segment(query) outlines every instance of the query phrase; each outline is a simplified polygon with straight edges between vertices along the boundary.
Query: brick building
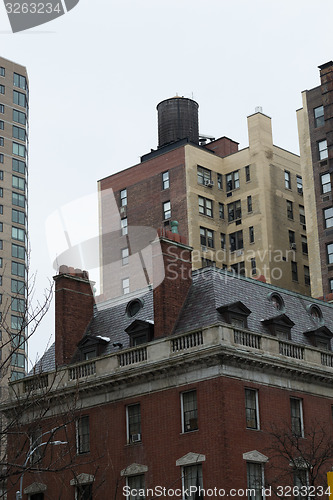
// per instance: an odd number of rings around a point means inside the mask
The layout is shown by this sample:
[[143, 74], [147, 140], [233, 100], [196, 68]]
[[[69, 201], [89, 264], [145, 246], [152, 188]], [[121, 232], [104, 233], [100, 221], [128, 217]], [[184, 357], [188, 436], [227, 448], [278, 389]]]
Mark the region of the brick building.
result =
[[[122, 262], [123, 258], [131, 259], [136, 238], [133, 234], [138, 228], [170, 228], [171, 221], [177, 221], [181, 232], [188, 240], [193, 249], [192, 261], [194, 270], [211, 264], [250, 277], [264, 275], [267, 282], [305, 294], [310, 295], [310, 282], [306, 225], [299, 157], [273, 144], [271, 119], [260, 111], [248, 117], [249, 146], [239, 151], [237, 142], [226, 137], [216, 139], [199, 136], [198, 127], [198, 105], [193, 100], [177, 97], [160, 102], [158, 106], [159, 147], [143, 156], [140, 163], [99, 181], [99, 190], [101, 197], [101, 262], [103, 291], [105, 298], [136, 290], [137, 283], [126, 266], [115, 266], [115, 261]], [[112, 190], [113, 196], [105, 194]], [[117, 237], [120, 228], [122, 237]]]
[[[62, 499], [109, 499], [120, 500], [126, 496], [126, 486], [131, 490], [130, 500], [142, 498], [144, 488], [146, 500], [161, 497], [184, 498], [181, 488], [193, 487], [188, 498], [192, 499], [223, 496], [213, 488], [222, 489], [231, 496], [258, 500], [275, 496], [266, 488], [311, 485], [316, 489], [325, 484], [325, 473], [333, 466], [332, 435], [332, 407], [333, 356], [332, 351], [333, 305], [259, 281], [235, 275], [213, 266], [191, 271], [191, 247], [177, 234], [164, 230], [159, 244], [155, 242], [153, 254], [163, 259], [166, 277], [160, 285], [95, 304], [88, 274], [64, 266], [55, 278], [56, 314], [56, 342], [44, 356], [31, 375], [13, 383], [10, 398], [2, 408], [8, 419], [14, 422], [9, 437], [9, 457], [8, 500], [14, 499], [22, 478], [23, 500]], [[282, 449], [281, 441], [290, 443], [290, 450]], [[206, 491], [200, 494], [193, 491], [200, 486]], [[315, 483], [313, 477], [313, 469], [319, 472]], [[317, 459], [325, 457], [320, 466]], [[155, 276], [160, 271], [154, 266]]]
[[307, 227], [309, 242], [309, 258], [312, 294], [317, 297], [333, 292], [333, 208], [331, 184], [331, 176], [333, 169], [333, 62], [331, 61], [319, 66], [321, 84], [310, 90], [306, 90], [302, 93], [303, 107], [297, 112], [299, 133], [302, 173], [304, 181], [304, 201], [307, 223]]

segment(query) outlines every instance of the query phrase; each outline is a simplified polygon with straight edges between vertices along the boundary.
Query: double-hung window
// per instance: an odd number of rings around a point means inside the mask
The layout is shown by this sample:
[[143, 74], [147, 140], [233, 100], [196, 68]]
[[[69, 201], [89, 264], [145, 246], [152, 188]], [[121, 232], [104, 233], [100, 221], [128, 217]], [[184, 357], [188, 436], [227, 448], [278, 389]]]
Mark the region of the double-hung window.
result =
[[206, 216], [213, 217], [213, 204], [212, 200], [200, 196], [198, 197], [199, 205], [199, 213]]
[[200, 241], [201, 245], [205, 247], [214, 248], [214, 231], [211, 230], [203, 227], [200, 227]]
[[316, 128], [320, 127], [324, 125], [324, 108], [322, 104], [321, 106], [314, 108], [314, 112], [315, 128]]
[[127, 427], [127, 440], [128, 444], [142, 441], [141, 440], [141, 409], [140, 404], [133, 404], [126, 407]]
[[90, 450], [90, 435], [89, 420], [89, 416], [81, 416], [76, 422], [76, 426], [77, 448], [77, 453], [79, 454], [88, 453]]
[[300, 399], [294, 398], [290, 398], [291, 420], [291, 429], [293, 434], [298, 437], [304, 437], [303, 422], [302, 402]]
[[187, 392], [181, 394], [182, 419], [182, 432], [188, 432], [199, 429], [198, 428], [197, 403], [197, 394], [195, 390]]
[[318, 150], [319, 160], [324, 160], [328, 158], [328, 151], [327, 140], [325, 139], [323, 140], [318, 142]]

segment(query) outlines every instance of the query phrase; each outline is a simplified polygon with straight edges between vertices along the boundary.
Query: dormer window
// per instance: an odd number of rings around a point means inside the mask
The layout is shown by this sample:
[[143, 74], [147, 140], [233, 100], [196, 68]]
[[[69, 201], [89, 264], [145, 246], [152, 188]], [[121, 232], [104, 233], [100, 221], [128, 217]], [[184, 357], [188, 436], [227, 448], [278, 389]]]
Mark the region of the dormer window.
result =
[[139, 320], [135, 320], [129, 327], [125, 329], [126, 333], [130, 336], [130, 347], [136, 346], [147, 343], [153, 339], [154, 331], [154, 326], [152, 322], [145, 321]]
[[247, 322], [247, 318], [251, 313], [250, 309], [249, 309], [240, 301], [234, 303], [228, 304], [217, 308], [217, 310], [222, 316], [225, 322], [230, 324], [237, 328], [248, 328]]
[[327, 327], [322, 325], [317, 328], [304, 332], [304, 335], [311, 341], [312, 345], [320, 349], [326, 350], [330, 350], [331, 348], [331, 342], [330, 342], [333, 335], [333, 334]]
[[273, 292], [268, 294], [268, 298], [274, 307], [279, 311], [284, 311], [285, 308], [283, 299], [282, 298], [278, 293]]
[[134, 317], [140, 310], [143, 307], [144, 303], [142, 299], [137, 298], [132, 300], [127, 304], [126, 311], [126, 313], [128, 317]]
[[106, 337], [87, 335], [78, 343], [78, 347], [80, 354], [80, 359], [81, 361], [85, 360], [89, 360], [96, 357], [101, 355], [106, 345], [110, 340]]
[[262, 319], [262, 324], [266, 326], [269, 330], [270, 334], [275, 336], [281, 340], [290, 340], [291, 336], [291, 329], [295, 324], [289, 317], [284, 314], [280, 314], [280, 315], [263, 320]]

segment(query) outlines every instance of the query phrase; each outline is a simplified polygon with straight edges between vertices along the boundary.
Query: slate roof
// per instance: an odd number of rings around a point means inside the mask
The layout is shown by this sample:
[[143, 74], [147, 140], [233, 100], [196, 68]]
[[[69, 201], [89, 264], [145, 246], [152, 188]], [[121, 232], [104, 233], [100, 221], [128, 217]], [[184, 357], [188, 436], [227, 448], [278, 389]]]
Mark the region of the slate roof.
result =
[[[283, 313], [295, 324], [291, 329], [291, 341], [308, 345], [312, 345], [310, 339], [303, 333], [317, 329], [318, 325], [309, 312], [310, 305], [316, 305], [321, 310], [323, 318], [321, 325], [325, 326], [333, 333], [333, 305], [252, 279], [233, 275], [220, 269], [211, 267], [193, 271], [193, 282], [174, 333], [178, 334], [223, 322], [223, 316], [216, 310], [221, 306], [235, 302], [240, 300], [251, 312], [247, 318], [248, 324], [248, 329], [258, 333], [269, 334], [268, 328], [262, 322]], [[96, 306], [94, 316], [84, 335], [97, 336], [111, 339], [105, 345], [102, 355], [118, 352], [119, 348], [112, 345], [116, 342], [121, 342], [124, 348], [129, 347], [129, 336], [125, 331], [136, 319], [153, 323], [153, 290], [148, 290], [143, 294], [139, 295], [144, 305], [137, 314], [131, 318], [126, 314], [126, 308], [129, 301], [136, 297], [135, 293]], [[54, 369], [54, 344], [36, 365], [35, 371], [46, 371]], [[278, 311], [270, 299], [272, 292], [278, 294], [284, 302], [285, 307], [283, 311]]]

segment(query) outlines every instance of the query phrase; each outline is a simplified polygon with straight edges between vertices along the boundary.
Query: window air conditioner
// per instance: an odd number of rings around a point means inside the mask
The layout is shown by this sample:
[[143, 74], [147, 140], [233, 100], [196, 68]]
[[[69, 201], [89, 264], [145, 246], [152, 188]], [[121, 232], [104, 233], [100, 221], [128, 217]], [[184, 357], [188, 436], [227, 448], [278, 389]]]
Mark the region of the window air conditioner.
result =
[[296, 250], [296, 243], [292, 243], [291, 242], [290, 247], [292, 250]]
[[131, 441], [134, 442], [140, 442], [141, 440], [141, 434], [133, 434], [131, 437]]
[[210, 187], [214, 186], [214, 182], [211, 180], [206, 180], [205, 179], [204, 184], [206, 187]]

